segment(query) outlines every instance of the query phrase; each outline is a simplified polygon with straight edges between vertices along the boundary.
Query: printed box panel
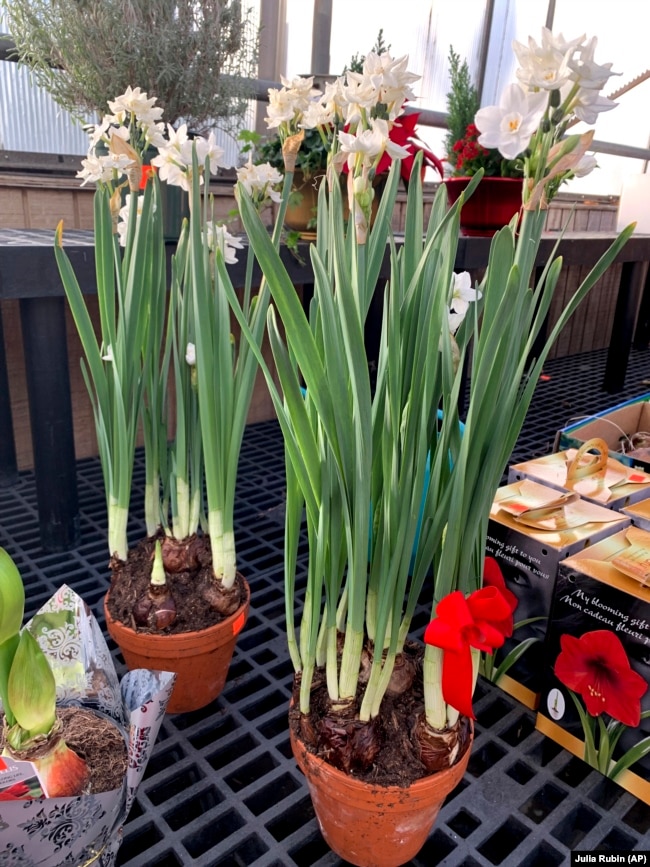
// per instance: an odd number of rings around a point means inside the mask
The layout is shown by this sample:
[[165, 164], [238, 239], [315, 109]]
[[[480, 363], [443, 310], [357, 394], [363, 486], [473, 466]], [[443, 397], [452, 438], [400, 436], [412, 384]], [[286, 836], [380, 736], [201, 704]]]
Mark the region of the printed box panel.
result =
[[491, 511], [487, 538], [486, 553], [495, 558], [501, 569], [507, 588], [517, 597], [518, 603], [514, 615], [516, 628], [513, 634], [486, 664], [484, 674], [531, 709], [536, 709], [541, 688], [544, 643], [558, 565], [561, 560], [599, 540], [628, 526], [629, 518], [607, 508], [584, 501], [574, 494], [560, 493], [556, 490], [526, 479], [498, 489]]
[[583, 759], [646, 803], [650, 804], [650, 745], [641, 744], [650, 734], [650, 568], [650, 534], [632, 526], [560, 562], [546, 644], [546, 661], [536, 727], [575, 755]]

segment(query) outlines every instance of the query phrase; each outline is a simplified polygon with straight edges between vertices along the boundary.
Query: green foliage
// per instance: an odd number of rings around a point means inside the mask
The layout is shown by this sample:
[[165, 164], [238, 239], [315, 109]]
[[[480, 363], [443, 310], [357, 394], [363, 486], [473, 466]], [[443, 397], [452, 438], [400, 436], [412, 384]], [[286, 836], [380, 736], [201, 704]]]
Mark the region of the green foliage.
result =
[[[325, 143], [317, 129], [306, 129], [304, 138], [296, 160], [296, 169], [302, 172], [307, 178], [325, 171], [327, 166], [328, 150]], [[255, 162], [260, 163], [268, 162], [275, 168], [284, 173], [284, 164], [280, 139], [278, 135], [266, 140], [257, 148]]]
[[173, 123], [182, 118], [195, 130], [215, 126], [231, 130], [235, 120], [243, 117], [251, 91], [247, 79], [255, 76], [258, 36], [240, 0], [127, 0], [19, 0], [0, 0], [20, 62], [30, 67], [37, 83], [45, 88], [61, 106], [73, 112], [104, 112], [108, 100], [125, 91], [129, 85], [156, 95], [167, 122]]
[[[356, 73], [361, 73], [363, 70], [363, 66], [366, 54], [355, 53], [351, 58], [349, 66], [345, 66], [344, 73], [349, 70]], [[373, 52], [380, 55], [383, 53], [390, 52], [391, 48], [391, 45], [386, 45], [383, 38], [383, 28], [380, 28], [374, 45], [371, 50]]]
[[474, 122], [475, 115], [480, 106], [480, 100], [478, 92], [472, 82], [468, 64], [465, 59], [461, 62], [459, 54], [450, 46], [448, 59], [451, 84], [450, 90], [447, 94], [447, 125], [449, 131], [445, 140], [446, 153], [449, 161], [455, 163], [453, 152], [453, 145], [465, 136], [467, 127]]

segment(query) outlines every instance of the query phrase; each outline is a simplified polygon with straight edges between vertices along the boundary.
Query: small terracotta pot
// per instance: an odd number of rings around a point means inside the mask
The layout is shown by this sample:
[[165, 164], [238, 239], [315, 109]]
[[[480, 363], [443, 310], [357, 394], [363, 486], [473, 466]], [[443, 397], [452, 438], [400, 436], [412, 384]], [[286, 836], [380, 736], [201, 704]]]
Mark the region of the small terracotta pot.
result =
[[[523, 178], [483, 177], [469, 199], [462, 205], [460, 222], [462, 234], [468, 236], [491, 236], [499, 229], [505, 226], [520, 209], [522, 204]], [[472, 179], [468, 177], [453, 177], [445, 179], [444, 183], [446, 187], [449, 204], [453, 205]]]
[[224, 687], [237, 638], [247, 620], [250, 604], [250, 588], [247, 582], [240, 576], [245, 592], [245, 600], [234, 614], [209, 628], [191, 632], [168, 635], [139, 632], [112, 618], [107, 605], [110, 589], [104, 600], [104, 610], [108, 632], [120, 648], [127, 666], [131, 670], [141, 668], [176, 672], [176, 679], [172, 694], [166, 709], [168, 713], [185, 713], [204, 707], [218, 697]]
[[458, 762], [450, 768], [419, 780], [407, 787], [373, 785], [351, 777], [310, 753], [302, 742], [290, 731], [291, 744], [294, 756], [307, 781], [312, 801], [322, 834], [330, 848], [345, 860], [359, 867], [398, 867], [413, 858], [424, 845], [446, 796], [458, 785], [464, 774], [470, 757], [473, 734], [473, 728], [468, 746]]

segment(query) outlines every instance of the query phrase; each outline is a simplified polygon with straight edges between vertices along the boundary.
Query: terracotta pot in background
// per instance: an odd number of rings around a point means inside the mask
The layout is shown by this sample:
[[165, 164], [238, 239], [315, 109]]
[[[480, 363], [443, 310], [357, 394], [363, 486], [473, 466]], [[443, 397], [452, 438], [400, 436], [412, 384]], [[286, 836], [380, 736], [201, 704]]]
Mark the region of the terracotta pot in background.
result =
[[473, 730], [464, 754], [454, 766], [419, 780], [407, 787], [375, 785], [363, 782], [346, 774], [313, 755], [289, 728], [294, 756], [307, 781], [315, 812], [324, 838], [332, 850], [345, 860], [359, 867], [398, 867], [413, 858], [424, 844], [446, 797], [460, 782], [467, 768], [473, 740]]
[[185, 713], [204, 707], [218, 697], [224, 687], [237, 638], [247, 620], [250, 604], [250, 588], [247, 582], [240, 576], [245, 592], [245, 600], [236, 612], [214, 626], [199, 631], [167, 635], [139, 632], [112, 618], [107, 605], [110, 589], [104, 600], [104, 611], [108, 632], [120, 649], [129, 670], [141, 668], [176, 672], [177, 676], [172, 694], [167, 707], [167, 713]]
[[[316, 220], [318, 200], [318, 192], [320, 184], [325, 177], [324, 173], [311, 175], [307, 179], [298, 168], [294, 175], [293, 191], [298, 194], [289, 199], [284, 222], [287, 228], [293, 231], [298, 231], [304, 240], [316, 240]], [[371, 213], [371, 226], [375, 219], [382, 193], [386, 183], [387, 175], [383, 174], [373, 179], [373, 186], [375, 194], [372, 204]], [[341, 177], [341, 189], [343, 200], [343, 209], [345, 220], [349, 217], [347, 182], [347, 174], [343, 173]]]
[[[463, 205], [461, 212], [461, 233], [468, 236], [492, 236], [496, 231], [509, 223], [512, 218], [521, 208], [522, 198], [523, 178], [483, 177], [473, 194]], [[449, 204], [453, 205], [472, 179], [468, 177], [452, 177], [444, 180]]]

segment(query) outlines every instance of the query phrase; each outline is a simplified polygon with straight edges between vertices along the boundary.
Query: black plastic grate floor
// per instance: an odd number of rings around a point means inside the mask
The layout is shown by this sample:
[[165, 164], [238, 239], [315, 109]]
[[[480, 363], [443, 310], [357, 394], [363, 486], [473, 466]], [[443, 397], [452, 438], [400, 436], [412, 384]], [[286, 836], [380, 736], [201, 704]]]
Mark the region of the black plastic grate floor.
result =
[[[284, 475], [282, 442], [278, 426], [272, 421], [247, 428], [237, 500], [237, 538], [240, 567], [252, 588], [251, 616], [237, 646], [225, 691], [211, 706], [191, 714], [167, 717], [126, 827], [118, 864], [124, 867], [195, 865], [202, 867], [339, 867], [344, 863], [328, 849], [320, 834], [303, 778], [291, 756], [286, 719], [292, 676], [283, 630], [282, 556]], [[413, 865], [536, 867], [568, 864], [573, 849], [614, 851], [650, 849], [650, 809], [534, 730], [534, 715], [493, 686], [479, 682], [475, 706], [478, 722], [470, 766], [461, 784], [442, 809], [432, 834]], [[27, 587], [29, 616], [65, 581], [84, 597], [104, 626], [101, 601], [108, 583], [103, 487], [97, 459], [77, 463], [83, 540], [75, 551], [53, 555], [39, 550], [34, 475], [24, 472], [15, 488], [0, 490], [0, 543], [15, 557]], [[632, 352], [625, 391], [614, 397], [601, 390], [606, 353], [601, 352], [549, 362], [512, 459], [519, 461], [551, 450], [555, 432], [571, 418], [603, 409], [650, 390], [650, 350]], [[139, 463], [134, 474], [135, 496], [140, 496], [144, 469]], [[429, 616], [424, 606], [414, 626], [421, 631]], [[129, 529], [133, 541], [144, 531], [136, 521]], [[120, 674], [125, 668], [118, 651], [110, 642]]]

